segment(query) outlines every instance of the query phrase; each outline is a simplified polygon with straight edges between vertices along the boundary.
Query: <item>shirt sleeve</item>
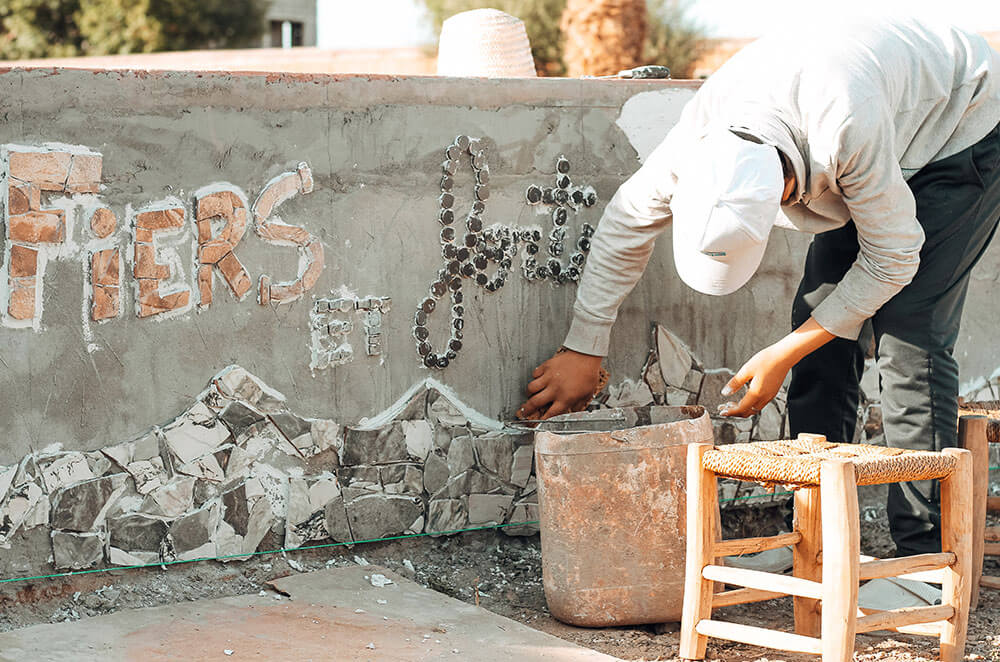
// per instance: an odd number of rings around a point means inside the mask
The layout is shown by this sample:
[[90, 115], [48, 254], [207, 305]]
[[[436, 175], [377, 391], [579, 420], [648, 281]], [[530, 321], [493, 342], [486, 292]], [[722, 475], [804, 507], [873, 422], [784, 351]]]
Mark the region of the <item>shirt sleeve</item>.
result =
[[894, 148], [894, 132], [889, 113], [859, 113], [844, 123], [839, 134], [838, 185], [857, 230], [859, 252], [856, 260], [830, 295], [813, 310], [813, 317], [823, 328], [839, 337], [857, 339], [864, 322], [913, 279], [919, 266], [921, 248], [924, 242], [924, 232], [916, 217], [916, 201], [904, 178]]
[[669, 164], [671, 147], [669, 135], [635, 174], [622, 184], [605, 208], [596, 230], [573, 308], [573, 319], [563, 346], [588, 355], [607, 356], [611, 330], [622, 302], [640, 278], [648, 262], [657, 236], [662, 233], [671, 218], [669, 204], [676, 179]]

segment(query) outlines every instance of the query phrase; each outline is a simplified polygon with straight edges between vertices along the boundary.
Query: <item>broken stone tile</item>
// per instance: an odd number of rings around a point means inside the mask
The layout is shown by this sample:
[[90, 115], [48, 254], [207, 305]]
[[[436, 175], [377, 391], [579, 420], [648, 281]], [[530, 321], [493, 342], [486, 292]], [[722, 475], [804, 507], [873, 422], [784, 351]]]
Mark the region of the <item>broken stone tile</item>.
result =
[[480, 469], [497, 476], [500, 480], [510, 483], [514, 445], [512, 436], [500, 433], [491, 433], [483, 436], [476, 437], [473, 442], [477, 463]]
[[430, 393], [425, 387], [413, 395], [400, 412], [393, 419], [397, 421], [408, 420], [421, 420], [427, 418], [427, 404]]
[[248, 429], [264, 420], [264, 415], [241, 401], [234, 400], [228, 402], [218, 417], [229, 430], [234, 437], [238, 437]]
[[195, 508], [199, 508], [208, 502], [214, 500], [222, 494], [222, 483], [210, 480], [196, 479], [193, 489], [193, 500]]
[[682, 406], [696, 403], [697, 399], [697, 394], [673, 387], [668, 386], [665, 392], [665, 404], [672, 406]]
[[89, 568], [104, 560], [104, 544], [103, 535], [96, 533], [77, 533], [62, 531], [51, 531], [54, 567], [58, 570], [79, 570]]
[[253, 478], [257, 479], [263, 492], [263, 496], [268, 502], [277, 521], [285, 520], [287, 512], [288, 488], [288, 475], [266, 464], [256, 464], [253, 470]]
[[472, 469], [450, 479], [446, 487], [448, 496], [452, 498], [456, 498], [474, 493], [487, 493], [503, 487], [502, 483], [492, 477]]
[[259, 498], [254, 502], [250, 510], [248, 521], [247, 533], [243, 540], [243, 550], [245, 554], [250, 554], [258, 550], [261, 543], [274, 528], [279, 519], [274, 515], [272, 505], [264, 498]]
[[130, 567], [141, 566], [154, 561], [158, 560], [158, 552], [154, 555], [150, 553], [144, 554], [140, 552], [135, 555], [130, 554], [116, 547], [109, 547], [109, 563], [113, 565]]
[[356, 541], [372, 540], [403, 533], [423, 512], [423, 502], [415, 497], [378, 494], [371, 494], [349, 501], [346, 506], [350, 529]]
[[214, 537], [218, 560], [224, 563], [245, 559], [243, 547], [244, 539], [243, 535], [238, 535], [228, 523], [224, 521], [220, 521]]
[[411, 464], [403, 465], [399, 464], [381, 467], [381, 477], [385, 492], [395, 494], [402, 494], [417, 495], [421, 494], [423, 486], [423, 473], [419, 465]]
[[86, 532], [92, 529], [115, 490], [125, 482], [125, 474], [115, 474], [113, 475], [94, 479], [68, 486], [58, 490], [52, 495], [51, 528], [77, 532]]
[[776, 404], [772, 402], [766, 405], [758, 416], [752, 439], [759, 440], [776, 440], [784, 438], [784, 418], [780, 412]]
[[718, 406], [730, 402], [739, 402], [746, 392], [746, 385], [738, 391], [728, 396], [721, 396], [721, 389], [735, 376], [734, 372], [726, 368], [712, 369], [705, 372], [698, 403], [706, 409], [710, 415], [714, 416], [718, 415]]
[[103, 448], [101, 452], [113, 462], [123, 469], [133, 461], [135, 442], [130, 441]]
[[270, 419], [278, 428], [287, 439], [294, 440], [300, 436], [309, 434], [311, 429], [310, 422], [289, 412], [283, 412], [272, 415]]
[[255, 407], [263, 413], [276, 413], [284, 410], [285, 397], [276, 390], [270, 388], [259, 379], [240, 366], [232, 365], [223, 370], [215, 379], [214, 384], [222, 395], [230, 399], [240, 400]]
[[[218, 524], [219, 510], [218, 504], [211, 504], [175, 520], [170, 526], [168, 531], [173, 541], [173, 548], [179, 559], [183, 560], [186, 553], [196, 550], [211, 542]], [[202, 555], [206, 552], [202, 549], [198, 554]], [[215, 556], [213, 551], [209, 556]]]
[[454, 427], [467, 425], [468, 421], [464, 414], [444, 395], [440, 393], [434, 393], [428, 397], [427, 419], [434, 425], [438, 425]]
[[343, 496], [338, 496], [327, 504], [324, 510], [325, 520], [325, 527], [330, 537], [337, 542], [353, 542], [354, 539], [351, 533], [347, 512]]
[[[117, 473], [117, 470], [113, 470], [113, 463], [99, 450], [97, 451], [90, 451], [83, 454], [90, 469], [92, 475], [96, 477], [107, 475], [111, 473]], [[2, 491], [0, 491], [0, 498], [2, 498]]]
[[338, 454], [343, 447], [342, 440], [340, 434], [340, 427], [334, 420], [320, 419], [313, 419], [310, 425], [310, 433], [316, 446], [321, 450], [333, 448], [337, 450]]
[[473, 440], [471, 436], [467, 435], [453, 438], [448, 451], [447, 462], [451, 476], [456, 476], [473, 467], [476, 461]]
[[235, 534], [241, 537], [246, 536], [249, 523], [249, 508], [245, 485], [241, 485], [221, 495], [221, 500], [223, 507], [222, 518]]
[[181, 464], [187, 463], [211, 453], [232, 439], [229, 429], [218, 422], [205, 405], [197, 403], [208, 413], [208, 417], [202, 423], [195, 413], [190, 412], [181, 416], [162, 430], [166, 446]]
[[251, 473], [252, 466], [256, 458], [240, 446], [234, 446], [230, 454], [229, 461], [225, 469], [225, 482], [227, 486], [231, 486], [239, 482], [243, 482], [246, 477]]
[[135, 483], [136, 491], [140, 494], [145, 495], [162, 486], [168, 479], [167, 475], [164, 469], [162, 458], [155, 457], [150, 460], [143, 460], [136, 462], [132, 462], [125, 467], [126, 471], [131, 475]]
[[196, 479], [192, 477], [180, 476], [173, 479], [167, 484], [153, 490], [147, 495], [140, 510], [146, 514], [174, 518], [182, 515], [194, 508], [194, 487]]
[[514, 451], [511, 467], [510, 482], [513, 484], [523, 488], [527, 483], [531, 475], [534, 451], [533, 446], [528, 445], [518, 446]]
[[424, 420], [416, 420], [412, 421], [400, 421], [404, 437], [406, 448], [409, 455], [422, 461], [425, 460], [433, 445], [434, 437], [433, 429], [428, 421]]
[[337, 477], [342, 485], [348, 485], [356, 488], [367, 487], [377, 487], [381, 486], [380, 471], [378, 467], [368, 466], [352, 466], [348, 467], [344, 466], [337, 469]]
[[433, 451], [428, 456], [424, 464], [423, 477], [423, 487], [426, 492], [430, 494], [435, 494], [445, 486], [450, 476], [450, 472], [446, 457], [439, 451]]
[[288, 524], [285, 537], [284, 546], [287, 548], [293, 548], [300, 547], [308, 543], [327, 539], [329, 536], [326, 530], [325, 510], [321, 510], [316, 512], [304, 521], [294, 525]]
[[429, 533], [442, 533], [459, 530], [465, 527], [468, 522], [468, 514], [467, 509], [460, 499], [436, 499], [430, 501], [428, 506], [427, 521], [424, 529]]
[[506, 521], [508, 512], [513, 502], [513, 496], [509, 495], [470, 494], [468, 500], [468, 520], [471, 525], [491, 523], [502, 523]]
[[135, 440], [132, 445], [132, 461], [152, 460], [154, 458], [158, 458], [160, 454], [160, 449], [159, 438], [155, 428], [144, 435]]
[[42, 471], [42, 476], [46, 491], [50, 493], [62, 487], [92, 479], [96, 477], [92, 472], [86, 458], [83, 453], [75, 452], [69, 452], [47, 462], [40, 461], [39, 465]]
[[683, 389], [696, 395], [700, 394], [704, 377], [704, 373], [698, 369], [692, 369], [688, 374], [682, 385]]
[[519, 504], [514, 506], [508, 523], [514, 524], [525, 523], [518, 526], [506, 526], [500, 530], [506, 534], [513, 536], [528, 536], [537, 534], [539, 531], [539, 526], [538, 521], [539, 517], [537, 504]]
[[222, 483], [225, 479], [225, 471], [221, 466], [215, 454], [208, 454], [192, 460], [177, 467], [177, 472], [185, 475], [192, 476], [207, 481]]
[[[25, 515], [23, 520], [22, 527], [27, 530], [36, 527], [48, 525], [50, 520], [50, 501], [48, 495], [42, 495], [29, 509]], [[97, 521], [97, 526], [101, 523]]]
[[636, 407], [649, 405], [653, 403], [653, 395], [648, 385], [642, 381], [636, 382], [630, 379], [625, 379], [621, 384], [608, 387], [608, 396], [605, 402], [607, 406], [612, 408], [627, 407]]
[[401, 423], [398, 422], [375, 430], [363, 430], [348, 427], [345, 433], [344, 444], [341, 460], [344, 465], [386, 463], [409, 460]]
[[119, 548], [133, 555], [137, 552], [153, 552], [158, 554], [168, 531], [168, 524], [161, 519], [141, 514], [131, 514], [108, 521], [110, 546]]
[[[650, 391], [656, 404], [663, 404], [665, 397], [665, 393], [668, 388], [662, 377], [657, 354], [655, 348], [649, 351], [645, 365], [642, 370], [642, 378]], [[654, 340], [655, 338], [655, 326], [654, 328]]]
[[[28, 482], [13, 487], [5, 505], [5, 513], [0, 525], [0, 542], [8, 542], [25, 522], [41, 499], [46, 498], [42, 489], [39, 485], [33, 482]], [[16, 477], [14, 483], [18, 482]], [[28, 525], [23, 528], [30, 528]]]
[[662, 378], [667, 385], [683, 389], [685, 379], [690, 371], [694, 362], [692, 355], [686, 344], [665, 327], [657, 324], [656, 335], [656, 345]]
[[15, 476], [18, 470], [18, 466], [12, 466], [8, 467], [0, 467], [0, 504], [5, 499], [12, 485]]

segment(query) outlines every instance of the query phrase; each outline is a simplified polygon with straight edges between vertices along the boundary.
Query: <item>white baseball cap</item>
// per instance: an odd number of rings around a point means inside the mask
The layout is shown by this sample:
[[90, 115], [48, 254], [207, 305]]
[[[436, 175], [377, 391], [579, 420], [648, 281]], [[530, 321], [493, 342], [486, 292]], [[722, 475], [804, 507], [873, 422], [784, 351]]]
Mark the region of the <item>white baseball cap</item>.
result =
[[704, 294], [725, 295], [734, 292], [747, 282], [757, 269], [763, 256], [769, 234], [777, 218], [784, 187], [784, 181], [780, 159], [775, 147], [742, 139], [727, 129], [715, 129], [696, 142], [692, 153], [681, 159], [676, 171], [678, 180], [670, 205], [673, 217], [673, 245], [675, 265], [680, 278], [692, 288]]

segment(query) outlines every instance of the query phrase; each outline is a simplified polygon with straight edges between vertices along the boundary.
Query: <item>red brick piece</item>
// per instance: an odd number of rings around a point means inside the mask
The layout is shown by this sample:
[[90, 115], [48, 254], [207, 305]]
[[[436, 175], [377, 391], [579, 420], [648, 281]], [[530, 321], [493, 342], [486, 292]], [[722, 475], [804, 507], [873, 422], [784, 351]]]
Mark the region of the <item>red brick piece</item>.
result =
[[228, 254], [232, 252], [232, 247], [228, 242], [221, 240], [212, 240], [207, 242], [200, 244], [198, 248], [199, 260], [201, 264], [215, 264]]
[[141, 243], [135, 243], [134, 250], [133, 275], [137, 278], [162, 280], [170, 277], [171, 273], [170, 267], [166, 265], [161, 265], [156, 262], [156, 252], [153, 244]]
[[38, 250], [33, 248], [16, 244], [11, 244], [9, 276], [13, 278], [26, 277], [34, 277], [37, 273], [37, 264]]
[[171, 208], [171, 209], [140, 212], [136, 216], [136, 227], [155, 231], [160, 230], [182, 228], [186, 211], [182, 208]]
[[252, 286], [249, 274], [237, 258], [234, 253], [230, 252], [216, 263], [222, 273], [224, 278], [237, 299], [240, 299], [248, 293]]
[[105, 238], [111, 235], [115, 230], [117, 223], [117, 219], [114, 213], [106, 207], [102, 207], [95, 210], [91, 216], [90, 221], [90, 227], [94, 234], [99, 238]]
[[30, 211], [24, 214], [9, 217], [8, 237], [12, 240], [31, 244], [44, 243], [62, 243], [65, 238], [65, 231], [64, 212], [60, 210], [52, 210], [50, 211]]
[[33, 319], [35, 312], [35, 302], [36, 278], [23, 278], [21, 279], [11, 279], [10, 283], [11, 287], [9, 304], [8, 305], [8, 313], [11, 318], [18, 320], [28, 320]]
[[212, 283], [213, 269], [212, 265], [204, 265], [198, 268], [199, 302], [199, 307], [205, 308], [211, 305], [213, 297], [212, 288]]
[[102, 156], [98, 154], [75, 154], [72, 158], [69, 175], [66, 181], [66, 191], [70, 193], [99, 193], [102, 165]]
[[91, 317], [93, 321], [99, 321], [114, 318], [118, 316], [120, 308], [120, 292], [119, 287], [95, 286], [94, 289]]
[[190, 299], [190, 290], [184, 290], [165, 295], [159, 293], [159, 281], [154, 279], [139, 279], [139, 306], [138, 317], [146, 317], [186, 307]]
[[11, 176], [39, 186], [41, 190], [63, 192], [69, 173], [72, 154], [65, 152], [10, 152], [9, 157], [9, 171]]
[[27, 192], [21, 187], [11, 184], [8, 189], [8, 212], [10, 216], [20, 215], [26, 213], [30, 210], [29, 198]]
[[93, 285], [98, 286], [114, 286], [116, 287], [120, 285], [119, 269], [119, 250], [117, 249], [108, 249], [94, 252], [91, 257], [91, 277]]

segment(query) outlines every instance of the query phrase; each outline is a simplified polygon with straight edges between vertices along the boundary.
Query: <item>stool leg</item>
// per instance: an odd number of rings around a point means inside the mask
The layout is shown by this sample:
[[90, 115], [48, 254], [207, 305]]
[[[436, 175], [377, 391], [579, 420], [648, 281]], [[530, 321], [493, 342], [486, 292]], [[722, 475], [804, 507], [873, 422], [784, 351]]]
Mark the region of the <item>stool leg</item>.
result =
[[716, 533], [715, 519], [718, 511], [718, 500], [715, 474], [702, 468], [702, 458], [705, 452], [713, 447], [711, 444], [700, 443], [688, 445], [686, 498], [687, 528], [686, 566], [679, 657], [689, 660], [702, 660], [706, 655], [707, 637], [698, 633], [695, 628], [701, 620], [710, 619], [713, 594], [713, 582], [705, 579], [702, 575], [704, 567], [713, 563], [713, 550]]
[[941, 452], [957, 457], [956, 469], [951, 476], [941, 481], [941, 515], [942, 551], [955, 553], [956, 564], [943, 570], [942, 593], [942, 603], [954, 607], [954, 616], [943, 624], [940, 640], [940, 659], [944, 662], [957, 662], [963, 659], [964, 653], [973, 575], [972, 543], [973, 531], [973, 479], [972, 454], [966, 450], [948, 448]]
[[959, 417], [958, 446], [969, 451], [972, 455], [972, 473], [973, 538], [970, 610], [974, 610], [978, 607], [980, 579], [982, 575], [989, 476], [989, 450], [987, 436], [988, 417], [975, 415]]
[[[822, 547], [821, 496], [819, 487], [807, 487], [798, 489], [794, 493], [794, 530], [802, 535], [801, 541], [793, 547], [793, 573], [795, 577], [816, 581], [822, 581], [822, 567], [820, 559], [820, 552]], [[821, 635], [820, 602], [814, 599], [795, 596], [794, 603], [795, 632], [799, 635], [817, 637]]]
[[824, 461], [821, 466], [822, 533], [823, 547], [822, 586], [822, 662], [850, 662], [853, 656], [856, 628], [860, 545], [859, 512], [854, 464], [849, 460], [836, 459]]

